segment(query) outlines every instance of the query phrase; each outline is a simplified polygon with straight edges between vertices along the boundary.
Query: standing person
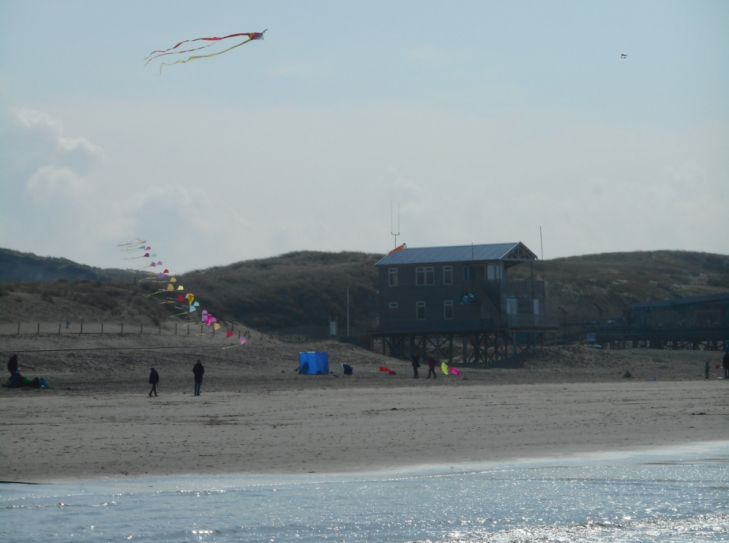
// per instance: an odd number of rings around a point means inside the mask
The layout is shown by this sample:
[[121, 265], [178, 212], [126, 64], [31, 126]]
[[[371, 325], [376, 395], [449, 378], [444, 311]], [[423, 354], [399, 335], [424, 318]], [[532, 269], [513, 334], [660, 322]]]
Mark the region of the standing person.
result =
[[724, 355], [722, 363], [724, 372], [724, 377], [725, 379], [729, 379], [729, 350], [727, 350]]
[[419, 377], [418, 370], [419, 366], [420, 368], [420, 357], [419, 353], [414, 353], [411, 357], [413, 372], [413, 378], [417, 378]]
[[10, 375], [8, 382], [8, 386], [13, 387], [20, 387], [22, 384], [22, 377], [20, 374], [19, 369], [18, 358], [17, 354], [13, 354], [9, 359], [7, 363], [7, 368]]
[[152, 386], [149, 395], [150, 398], [153, 394], [157, 398], [157, 385], [159, 382], [159, 375], [155, 368], [150, 368], [149, 382]]
[[193, 368], [194, 378], [195, 383], [194, 392], [195, 397], [200, 395], [200, 390], [205, 370], [203, 365], [202, 365], [200, 360], [197, 361]]
[[437, 363], [437, 362], [432, 356], [428, 355], [426, 359], [429, 369], [428, 374], [426, 378], [430, 378], [431, 376], [435, 379], [437, 378], [437, 374], [435, 370]]
[[7, 363], [7, 368], [12, 378], [19, 370], [18, 358], [17, 354], [13, 354], [9, 359]]

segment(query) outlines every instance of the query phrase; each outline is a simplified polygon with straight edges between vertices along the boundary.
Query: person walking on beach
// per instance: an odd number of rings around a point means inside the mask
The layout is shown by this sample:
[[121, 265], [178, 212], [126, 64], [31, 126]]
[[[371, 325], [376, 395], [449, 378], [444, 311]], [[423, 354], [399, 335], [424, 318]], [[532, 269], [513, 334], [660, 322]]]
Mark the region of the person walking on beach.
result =
[[194, 389], [194, 395], [199, 396], [204, 373], [205, 369], [200, 360], [197, 361], [193, 368], [195, 386]]
[[729, 350], [725, 352], [722, 363], [724, 372], [724, 377], [725, 379], [729, 379]]
[[426, 379], [431, 377], [431, 374], [434, 379], [438, 378], [437, 377], [437, 374], [435, 370], [437, 363], [437, 361], [433, 357], [429, 355], [426, 359], [429, 369]]
[[149, 383], [152, 385], [149, 394], [150, 398], [153, 394], [157, 398], [157, 385], [159, 382], [159, 375], [155, 368], [150, 368]]
[[418, 370], [419, 366], [420, 368], [420, 356], [417, 352], [411, 356], [412, 367], [413, 369], [413, 378], [417, 378], [419, 377]]

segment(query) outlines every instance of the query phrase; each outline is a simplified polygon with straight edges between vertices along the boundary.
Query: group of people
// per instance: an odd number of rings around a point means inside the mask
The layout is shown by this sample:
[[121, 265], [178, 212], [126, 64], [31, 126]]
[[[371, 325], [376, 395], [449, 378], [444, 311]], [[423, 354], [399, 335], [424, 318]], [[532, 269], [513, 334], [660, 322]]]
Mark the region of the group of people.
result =
[[[201, 387], [205, 370], [203, 365], [199, 359], [193, 367], [192, 371], [194, 375], [194, 396], [200, 396], [201, 392]], [[150, 368], [149, 383], [151, 386], [148, 396], [150, 397], [158, 395], [157, 390], [157, 385], [159, 384], [160, 378], [159, 374], [154, 367]]]
[[433, 379], [437, 378], [436, 368], [438, 365], [438, 361], [433, 357], [429, 355], [423, 357], [418, 353], [416, 353], [411, 356], [411, 360], [413, 371], [413, 378], [419, 378], [419, 374], [418, 370], [420, 365], [421, 358], [427, 364], [429, 369], [426, 378], [427, 379], [432, 377]]
[[6, 383], [2, 385], [11, 388], [29, 387], [32, 388], [48, 388], [48, 381], [43, 377], [35, 377], [31, 379], [22, 375], [20, 371], [17, 353], [13, 354], [9, 359], [7, 363], [7, 369], [9, 373], [9, 377]]

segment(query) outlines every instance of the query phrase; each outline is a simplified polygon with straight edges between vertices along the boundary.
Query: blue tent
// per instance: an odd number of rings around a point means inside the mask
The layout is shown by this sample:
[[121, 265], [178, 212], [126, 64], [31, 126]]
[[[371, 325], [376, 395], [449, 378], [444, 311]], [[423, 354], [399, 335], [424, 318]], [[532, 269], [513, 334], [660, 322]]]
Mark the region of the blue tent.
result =
[[314, 375], [327, 374], [329, 373], [328, 360], [328, 352], [299, 352], [299, 373], [301, 374]]

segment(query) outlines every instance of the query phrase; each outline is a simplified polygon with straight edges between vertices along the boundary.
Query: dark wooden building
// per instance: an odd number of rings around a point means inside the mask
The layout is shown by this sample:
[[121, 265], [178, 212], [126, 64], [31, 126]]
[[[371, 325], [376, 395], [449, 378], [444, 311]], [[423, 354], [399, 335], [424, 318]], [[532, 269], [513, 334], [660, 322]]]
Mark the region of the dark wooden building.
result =
[[633, 305], [623, 318], [619, 318], [608, 321], [585, 325], [583, 332], [594, 342], [607, 345], [646, 346], [654, 348], [682, 348], [720, 350], [729, 350], [729, 293], [704, 296], [672, 299]]
[[383, 351], [395, 356], [406, 356], [414, 351], [432, 350], [442, 357], [454, 358], [454, 340], [465, 362], [487, 362], [505, 358], [539, 339], [544, 330], [545, 298], [543, 282], [532, 279], [510, 280], [508, 271], [514, 266], [527, 265], [538, 258], [522, 242], [421, 248], [397, 248], [376, 264], [379, 270], [379, 298], [378, 302], [379, 324], [375, 336], [382, 340]]

